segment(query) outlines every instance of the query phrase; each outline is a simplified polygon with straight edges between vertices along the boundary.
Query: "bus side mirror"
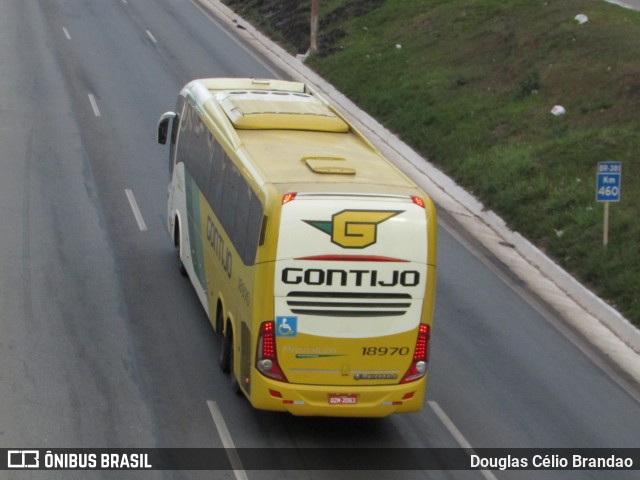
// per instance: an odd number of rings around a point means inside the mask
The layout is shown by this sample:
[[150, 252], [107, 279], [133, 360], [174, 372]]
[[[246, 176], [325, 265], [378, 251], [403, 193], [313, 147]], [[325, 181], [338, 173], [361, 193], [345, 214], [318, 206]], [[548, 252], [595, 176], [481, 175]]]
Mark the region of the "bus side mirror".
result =
[[160, 118], [158, 124], [158, 130], [157, 139], [158, 143], [163, 145], [167, 143], [166, 142], [168, 136], [169, 126], [169, 121], [173, 119], [177, 114], [174, 112], [165, 112]]

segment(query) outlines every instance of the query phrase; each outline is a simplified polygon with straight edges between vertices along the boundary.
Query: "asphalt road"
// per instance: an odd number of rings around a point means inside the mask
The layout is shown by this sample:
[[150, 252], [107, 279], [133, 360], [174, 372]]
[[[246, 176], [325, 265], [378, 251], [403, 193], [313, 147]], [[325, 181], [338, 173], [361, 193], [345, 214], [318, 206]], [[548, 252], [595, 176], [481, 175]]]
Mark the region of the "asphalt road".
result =
[[[371, 420], [295, 418], [287, 415], [253, 410], [247, 402], [233, 394], [217, 365], [211, 329], [189, 283], [181, 276], [165, 225], [168, 154], [154, 142], [158, 115], [173, 108], [179, 88], [192, 78], [212, 76], [270, 76], [279, 75], [187, 0], [8, 0], [0, 2], [0, 301], [0, 448], [129, 447], [221, 447], [230, 439], [239, 447], [459, 447], [462, 440], [474, 447], [640, 447], [640, 406], [638, 389], [567, 328], [559, 317], [530, 295], [498, 263], [458, 231], [440, 228], [437, 306], [427, 405], [421, 413]], [[31, 473], [0, 471], [0, 478], [235, 478], [233, 472], [160, 472], [130, 473], [89, 472]], [[395, 472], [247, 472], [249, 478], [399, 478]], [[638, 478], [629, 472], [494, 472], [484, 478]], [[482, 479], [481, 472], [429, 472], [429, 478]], [[402, 472], [402, 478], [425, 478], [422, 472]], [[221, 411], [229, 437], [215, 418]]]

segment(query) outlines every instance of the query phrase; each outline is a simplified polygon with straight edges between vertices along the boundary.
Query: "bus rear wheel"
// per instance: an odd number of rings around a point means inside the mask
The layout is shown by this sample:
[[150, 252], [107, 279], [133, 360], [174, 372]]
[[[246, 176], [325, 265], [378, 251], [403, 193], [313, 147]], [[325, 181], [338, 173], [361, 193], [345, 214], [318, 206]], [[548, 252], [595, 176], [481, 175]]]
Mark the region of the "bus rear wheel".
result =
[[228, 335], [230, 347], [229, 352], [229, 368], [231, 388], [234, 393], [239, 394], [240, 392], [240, 388], [238, 380], [235, 374], [234, 364], [235, 354], [233, 346], [233, 335], [231, 329], [229, 329], [229, 335]]
[[180, 233], [180, 229], [177, 216], [175, 220], [174, 239], [174, 245], [178, 254], [179, 268], [180, 272], [182, 276], [187, 277], [188, 273], [181, 259], [181, 247], [182, 245]]
[[224, 373], [228, 373], [230, 371], [231, 357], [231, 346], [230, 329], [229, 331], [229, 335], [224, 335], [223, 328], [222, 312], [220, 308], [216, 317], [216, 341], [218, 349], [218, 359], [220, 368]]

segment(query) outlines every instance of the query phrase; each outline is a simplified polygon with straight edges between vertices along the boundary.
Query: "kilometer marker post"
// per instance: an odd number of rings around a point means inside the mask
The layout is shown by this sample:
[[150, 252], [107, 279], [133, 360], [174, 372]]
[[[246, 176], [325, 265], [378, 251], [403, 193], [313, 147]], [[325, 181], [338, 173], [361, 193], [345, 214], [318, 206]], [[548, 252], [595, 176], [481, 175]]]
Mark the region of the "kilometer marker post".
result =
[[603, 246], [607, 246], [608, 242], [608, 238], [609, 222], [610, 202], [605, 202], [604, 205], [603, 231]]
[[607, 247], [608, 241], [609, 219], [609, 204], [612, 202], [619, 202], [621, 197], [621, 182], [622, 162], [597, 162], [596, 201], [604, 204], [603, 237], [603, 246]]

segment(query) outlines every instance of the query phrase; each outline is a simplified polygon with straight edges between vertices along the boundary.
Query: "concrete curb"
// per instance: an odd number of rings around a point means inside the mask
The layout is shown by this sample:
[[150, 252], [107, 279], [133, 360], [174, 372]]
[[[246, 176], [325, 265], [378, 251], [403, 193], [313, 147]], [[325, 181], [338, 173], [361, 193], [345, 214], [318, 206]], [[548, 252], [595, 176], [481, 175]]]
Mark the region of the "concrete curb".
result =
[[294, 79], [307, 83], [328, 99], [389, 158], [424, 189], [440, 207], [450, 213], [460, 225], [476, 238], [501, 261], [506, 265], [537, 294], [562, 314], [565, 319], [602, 351], [640, 383], [640, 331], [618, 312], [583, 286], [564, 270], [518, 233], [510, 230], [502, 219], [493, 212], [485, 210], [484, 205], [404, 143], [299, 60], [289, 54], [218, 0], [196, 0], [199, 4], [208, 10], [221, 22], [233, 30], [249, 44], [261, 50], [276, 65]]
[[608, 3], [614, 4], [620, 6], [624, 8], [635, 10], [640, 10], [640, 1], [638, 0], [604, 0]]

